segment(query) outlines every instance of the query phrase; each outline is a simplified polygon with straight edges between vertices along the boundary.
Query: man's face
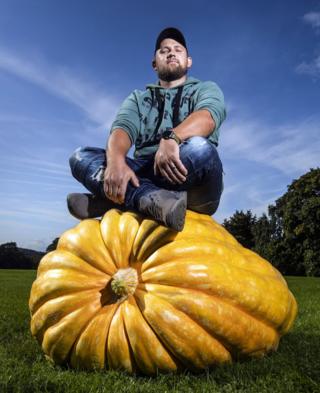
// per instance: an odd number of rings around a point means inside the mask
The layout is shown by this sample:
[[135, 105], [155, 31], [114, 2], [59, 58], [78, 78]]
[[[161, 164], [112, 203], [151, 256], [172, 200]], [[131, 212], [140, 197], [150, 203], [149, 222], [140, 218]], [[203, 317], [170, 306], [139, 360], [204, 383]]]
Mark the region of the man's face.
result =
[[158, 78], [164, 81], [169, 82], [182, 78], [187, 72], [188, 68], [190, 68], [192, 64], [192, 59], [188, 55], [185, 47], [184, 47], [178, 42], [169, 38], [162, 41], [160, 47], [156, 52], [155, 57], [153, 63], [153, 68], [158, 74]]

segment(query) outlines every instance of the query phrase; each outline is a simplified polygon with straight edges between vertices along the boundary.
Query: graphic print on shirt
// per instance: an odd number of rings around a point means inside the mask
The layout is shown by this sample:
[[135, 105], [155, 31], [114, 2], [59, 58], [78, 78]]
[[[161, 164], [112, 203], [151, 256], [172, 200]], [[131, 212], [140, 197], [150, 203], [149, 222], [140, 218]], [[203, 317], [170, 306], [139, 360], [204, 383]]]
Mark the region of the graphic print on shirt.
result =
[[[149, 108], [147, 115], [140, 117], [141, 123], [145, 126], [144, 128], [145, 132], [139, 135], [137, 139], [137, 143], [141, 147], [153, 146], [159, 144], [163, 131], [178, 126], [190, 113], [190, 111], [184, 111], [182, 120], [180, 117], [180, 109], [184, 106], [191, 109], [191, 104], [192, 98], [196, 91], [194, 91], [182, 97], [183, 88], [179, 87], [177, 92], [173, 96], [167, 91], [163, 97], [158, 89], [155, 94], [155, 100], [154, 97], [153, 91], [151, 91], [151, 97], [145, 97], [142, 102], [142, 106]], [[151, 111], [157, 111], [153, 114], [156, 116], [151, 116]]]

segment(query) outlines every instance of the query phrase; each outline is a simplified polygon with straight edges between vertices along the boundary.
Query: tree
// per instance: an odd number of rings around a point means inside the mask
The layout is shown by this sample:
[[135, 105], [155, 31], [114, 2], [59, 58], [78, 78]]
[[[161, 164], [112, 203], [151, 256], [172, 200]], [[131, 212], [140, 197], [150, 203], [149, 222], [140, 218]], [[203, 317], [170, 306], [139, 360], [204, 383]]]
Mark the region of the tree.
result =
[[252, 215], [252, 213], [249, 209], [247, 212], [239, 211], [237, 210], [229, 219], [225, 219], [222, 225], [241, 243], [244, 247], [252, 249], [255, 245], [254, 233], [253, 229], [255, 225], [256, 221], [256, 216]]
[[15, 269], [13, 268], [22, 269], [29, 269], [33, 268], [33, 263], [31, 259], [23, 254], [18, 248], [16, 242], [9, 242], [0, 245], [0, 268], [7, 269]]
[[54, 251], [57, 247], [57, 246], [59, 239], [58, 237], [56, 238], [50, 243], [46, 249], [46, 252]]
[[271, 254], [270, 245], [272, 238], [272, 226], [270, 221], [264, 212], [261, 217], [257, 218], [252, 229], [253, 236], [254, 240], [254, 245], [253, 249], [259, 254], [265, 258], [269, 259]]
[[273, 251], [277, 256], [281, 265], [286, 267], [285, 274], [320, 276], [320, 168], [313, 169], [290, 184], [286, 193], [275, 202], [275, 204], [269, 207], [270, 222], [273, 227], [273, 237], [276, 242], [276, 246]]
[[255, 251], [268, 260], [284, 274], [291, 275], [299, 275], [320, 276], [320, 168], [311, 170], [290, 184], [287, 191], [283, 196], [276, 200], [274, 205], [270, 205], [268, 209], [268, 217], [265, 213], [260, 217], [253, 216], [249, 209], [246, 213], [238, 211], [231, 217], [222, 223], [236, 238], [242, 245]]

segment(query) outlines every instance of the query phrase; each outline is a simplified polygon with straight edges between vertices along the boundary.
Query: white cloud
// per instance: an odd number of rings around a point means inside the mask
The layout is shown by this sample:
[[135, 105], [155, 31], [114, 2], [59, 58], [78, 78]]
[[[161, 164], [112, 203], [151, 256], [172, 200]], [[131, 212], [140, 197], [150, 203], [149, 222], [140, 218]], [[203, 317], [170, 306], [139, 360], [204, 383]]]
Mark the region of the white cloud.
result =
[[313, 61], [309, 63], [303, 62], [296, 67], [296, 72], [300, 74], [306, 74], [316, 78], [316, 77], [320, 76], [320, 55], [313, 60]]
[[109, 96], [94, 86], [93, 84], [78, 77], [72, 71], [60, 66], [52, 66], [40, 60], [31, 60], [17, 55], [0, 47], [0, 69], [15, 75], [27, 81], [37, 85], [49, 92], [70, 102], [82, 109], [92, 121], [107, 126], [111, 123], [117, 110], [118, 104], [111, 95]]
[[319, 137], [320, 125], [320, 118], [310, 118], [295, 124], [285, 124], [277, 126], [267, 124], [258, 119], [249, 120], [235, 116], [233, 120], [229, 120], [223, 127], [219, 149], [225, 172], [225, 189], [222, 195], [220, 207], [214, 216], [220, 223], [225, 218], [231, 216], [237, 210], [250, 210], [259, 216], [267, 210], [268, 206], [286, 192], [287, 186], [294, 178], [298, 178], [311, 168], [320, 167], [320, 141]]
[[[317, 55], [314, 59], [309, 62], [304, 61], [297, 66], [296, 65], [295, 71], [299, 74], [305, 74], [310, 76], [316, 79], [320, 76], [320, 55]], [[311, 12], [304, 15], [303, 18], [304, 21], [312, 26], [316, 31], [316, 32], [319, 31], [320, 25], [320, 12]]]
[[320, 26], [320, 12], [312, 12], [308, 13], [303, 16], [303, 20], [307, 23], [311, 24], [313, 28], [319, 28]]
[[55, 209], [36, 207], [31, 207], [25, 206], [27, 207], [20, 207], [10, 210], [11, 209], [0, 210], [0, 214], [2, 218], [7, 217], [11, 219], [17, 218], [20, 219], [23, 217], [31, 218], [32, 217], [45, 217], [45, 219], [51, 222], [52, 221], [65, 224], [69, 222], [69, 216], [66, 216], [65, 211], [60, 211], [60, 212]]
[[235, 119], [224, 127], [221, 146], [226, 158], [232, 159], [235, 157], [257, 162], [265, 166], [273, 168], [287, 175], [293, 176], [300, 175], [311, 168], [319, 165], [320, 139], [319, 140], [320, 120], [311, 118], [304, 121], [298, 124], [290, 125], [290, 124], [277, 127], [260, 123], [259, 121], [248, 121], [239, 119]]
[[[70, 177], [70, 171], [64, 162], [63, 164], [33, 157], [32, 158], [22, 157], [15, 157], [10, 160], [14, 163], [15, 167], [21, 167], [25, 170], [29, 172], [43, 172], [49, 175], [65, 176]], [[15, 172], [19, 172], [18, 168]], [[2, 169], [0, 167], [0, 172]], [[7, 170], [4, 171], [7, 172]]]
[[69, 183], [63, 183], [58, 179], [52, 179], [52, 181], [51, 182], [47, 182], [41, 181], [41, 178], [39, 181], [11, 178], [1, 178], [1, 182], [8, 183], [6, 184], [14, 183], [23, 185], [27, 185], [35, 187], [35, 186], [39, 186], [48, 187], [54, 189], [58, 189], [56, 188], [68, 190], [70, 188], [71, 182]]
[[43, 239], [37, 239], [30, 242], [28, 242], [22, 245], [24, 249], [25, 248], [40, 251], [45, 251], [48, 246], [49, 246], [50, 242], [49, 240]]
[[[1, 140], [2, 155], [1, 159], [0, 178], [3, 189], [8, 193], [1, 198], [1, 215], [11, 222], [11, 233], [15, 232], [18, 239], [37, 236], [37, 227], [41, 226], [40, 222], [44, 217], [48, 220], [46, 232], [50, 231], [51, 226], [56, 224], [59, 228], [63, 228], [70, 222], [70, 218], [66, 211], [65, 197], [70, 190], [79, 191], [84, 189], [72, 177], [68, 163], [68, 159], [74, 148], [81, 144], [81, 138], [88, 139], [87, 135], [95, 129], [104, 130], [113, 120], [117, 104], [115, 99], [104, 92], [93, 83], [78, 76], [73, 72], [59, 66], [53, 66], [42, 60], [37, 56], [25, 56], [5, 50], [0, 47], [0, 72], [4, 71], [38, 87], [61, 99], [76, 106], [84, 112], [86, 118], [85, 122], [56, 119], [46, 119], [12, 113], [0, 112], [0, 131], [4, 130], [9, 135]], [[34, 230], [25, 231], [21, 230], [21, 220], [36, 223]], [[65, 132], [68, 140], [59, 141], [57, 130], [61, 133]], [[13, 204], [12, 201], [17, 192], [21, 199]], [[0, 237], [6, 240], [9, 235], [6, 229]], [[60, 201], [58, 206], [50, 205], [51, 201]], [[20, 191], [28, 191], [24, 198], [20, 195]], [[21, 142], [15, 145], [17, 141]]]
[[[0, 243], [4, 243], [10, 241], [16, 241], [18, 246], [40, 250], [44, 250], [53, 239], [69, 228], [73, 227], [78, 221], [68, 214], [65, 204], [61, 201], [47, 201], [41, 200], [41, 195], [32, 203], [21, 203], [21, 199], [16, 196], [12, 198], [5, 198], [0, 209]], [[39, 242], [34, 239], [42, 239], [42, 242]]]
[[[48, 245], [52, 242], [54, 238], [61, 235], [61, 231], [55, 229], [54, 227], [53, 230], [48, 230], [47, 225], [32, 221], [32, 220], [25, 222], [21, 222], [21, 219], [13, 217], [8, 217], [8, 219], [1, 219], [0, 234], [0, 244], [1, 244], [13, 241], [17, 243], [18, 247], [28, 248], [40, 251], [44, 251]], [[65, 225], [65, 230], [72, 226], [71, 220], [66, 227]], [[32, 239], [27, 236], [28, 233], [32, 234]]]

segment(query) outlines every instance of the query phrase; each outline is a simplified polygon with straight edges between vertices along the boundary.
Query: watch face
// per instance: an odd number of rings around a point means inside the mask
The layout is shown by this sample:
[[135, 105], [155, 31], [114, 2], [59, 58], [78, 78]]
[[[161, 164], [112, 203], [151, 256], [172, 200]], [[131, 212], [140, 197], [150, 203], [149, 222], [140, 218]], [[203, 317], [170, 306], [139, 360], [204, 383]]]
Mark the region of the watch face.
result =
[[162, 133], [162, 138], [167, 139], [168, 139], [172, 138], [173, 134], [173, 131], [171, 130], [167, 130]]

